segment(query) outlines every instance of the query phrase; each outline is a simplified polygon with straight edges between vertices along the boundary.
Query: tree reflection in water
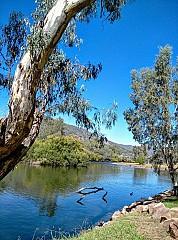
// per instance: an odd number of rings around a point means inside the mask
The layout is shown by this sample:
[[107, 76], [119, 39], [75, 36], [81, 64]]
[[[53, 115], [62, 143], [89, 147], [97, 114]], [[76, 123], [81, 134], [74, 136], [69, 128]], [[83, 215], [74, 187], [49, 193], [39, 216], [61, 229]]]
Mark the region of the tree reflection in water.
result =
[[[78, 189], [81, 183], [89, 180], [92, 182], [98, 180], [102, 175], [101, 169], [103, 166], [99, 164], [94, 164], [87, 168], [59, 168], [39, 166], [31, 166], [28, 164], [20, 163], [15, 170], [10, 173], [4, 180], [0, 182], [0, 191], [3, 191], [7, 188], [16, 193], [24, 197], [31, 198], [34, 200], [39, 209], [39, 216], [46, 216], [50, 217], [54, 216], [56, 211], [57, 207], [60, 208], [60, 206], [57, 206], [57, 199], [59, 195], [64, 196], [68, 194], [75, 193]], [[108, 174], [118, 174], [119, 168], [113, 168], [113, 171], [109, 165], [108, 168]], [[103, 174], [107, 174], [107, 165], [106, 170]]]

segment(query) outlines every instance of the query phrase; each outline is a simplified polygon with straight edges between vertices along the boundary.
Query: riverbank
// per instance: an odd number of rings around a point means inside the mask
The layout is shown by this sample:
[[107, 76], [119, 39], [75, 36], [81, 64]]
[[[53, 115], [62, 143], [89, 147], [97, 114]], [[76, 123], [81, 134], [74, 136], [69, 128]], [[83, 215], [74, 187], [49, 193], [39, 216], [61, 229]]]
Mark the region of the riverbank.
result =
[[[124, 166], [134, 167], [146, 169], [150, 169], [153, 168], [152, 164], [143, 164], [135, 163], [121, 162], [116, 162], [112, 164], [114, 164]], [[160, 169], [163, 170], [168, 170], [167, 167], [167, 165], [161, 165]]]
[[68, 239], [77, 240], [130, 240], [173, 240], [173, 238], [168, 235], [165, 230], [159, 222], [158, 220], [153, 220], [150, 214], [142, 213], [136, 212], [138, 213], [131, 213], [126, 216], [123, 216], [115, 220], [111, 223], [104, 227], [99, 229], [93, 229], [84, 233], [77, 237], [73, 238]]
[[[103, 223], [102, 227], [96, 227], [91, 230], [88, 230], [77, 237], [68, 239], [85, 240], [89, 240], [93, 239], [102, 240], [117, 240], [115, 239], [124, 240], [169, 240], [178, 239], [178, 232], [175, 226], [178, 227], [178, 199], [173, 194], [173, 190], [169, 191], [165, 191], [164, 193], [161, 193], [154, 197], [150, 197], [142, 202], [140, 201], [133, 203], [129, 206], [125, 206], [122, 211], [118, 211], [113, 214], [111, 221]], [[158, 202], [161, 200], [163, 202]]]

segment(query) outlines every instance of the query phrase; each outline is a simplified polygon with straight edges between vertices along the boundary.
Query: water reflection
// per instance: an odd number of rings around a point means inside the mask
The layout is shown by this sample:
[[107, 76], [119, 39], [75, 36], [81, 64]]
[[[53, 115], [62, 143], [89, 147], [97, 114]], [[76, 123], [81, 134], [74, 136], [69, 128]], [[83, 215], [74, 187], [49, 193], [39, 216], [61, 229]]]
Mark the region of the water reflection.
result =
[[31, 166], [28, 164], [19, 164], [17, 168], [8, 175], [4, 180], [0, 182], [0, 190], [1, 192], [6, 189], [9, 189], [16, 194], [29, 198], [33, 198], [37, 205], [41, 216], [47, 216], [51, 217], [55, 215], [55, 212], [57, 208], [57, 199], [58, 195], [65, 196], [73, 192], [77, 191], [81, 183], [86, 181], [95, 182], [104, 175], [109, 174], [118, 174], [120, 168], [112, 168], [106, 165], [103, 173], [103, 165], [99, 164], [94, 164], [87, 168], [59, 168], [36, 166]]
[[146, 169], [138, 168], [134, 168], [133, 171], [133, 180], [135, 183], [138, 182], [146, 180], [148, 173], [149, 172], [144, 170]]
[[[40, 228], [39, 235], [40, 237], [47, 229], [51, 229], [55, 226], [63, 231], [70, 232], [74, 229], [80, 228], [87, 219], [89, 227], [101, 220], [108, 220], [113, 212], [134, 201], [142, 197], [148, 197], [171, 187], [171, 183], [166, 171], [160, 176], [155, 175], [152, 170], [114, 165], [108, 164], [92, 164], [87, 168], [83, 168], [73, 169], [31, 166], [27, 164], [19, 164], [4, 180], [0, 182], [0, 211], [1, 215], [0, 222], [0, 239], [7, 240], [15, 240], [19, 235], [22, 240], [31, 239], [36, 228]], [[85, 187], [98, 187], [104, 190], [88, 195], [82, 199], [82, 205], [76, 202], [81, 198], [75, 191]]]

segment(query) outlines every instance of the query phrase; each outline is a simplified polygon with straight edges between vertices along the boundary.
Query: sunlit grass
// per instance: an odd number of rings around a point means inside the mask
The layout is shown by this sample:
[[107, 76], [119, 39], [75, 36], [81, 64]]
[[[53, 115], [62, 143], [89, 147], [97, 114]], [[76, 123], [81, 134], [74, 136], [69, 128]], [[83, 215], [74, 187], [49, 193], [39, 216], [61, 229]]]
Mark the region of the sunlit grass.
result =
[[[136, 224], [132, 221], [126, 217], [122, 217], [117, 220], [113, 221], [111, 225], [103, 227], [98, 229], [94, 228], [83, 233], [77, 237], [61, 238], [64, 240], [68, 239], [77, 240], [122, 240], [146, 240], [146, 238], [138, 234], [136, 230]], [[52, 240], [57, 240], [57, 238], [53, 238]]]
[[[50, 240], [154, 240], [152, 239], [161, 240], [165, 239], [168, 240], [172, 240], [172, 238], [166, 231], [162, 224], [157, 220], [152, 218], [152, 215], [147, 213], [132, 212], [125, 216], [122, 216], [111, 222], [105, 226], [99, 228], [95, 228], [95, 227], [90, 230], [83, 229], [80, 234], [73, 237], [62, 233], [54, 230], [51, 231]], [[38, 238], [38, 240], [46, 240], [50, 238], [41, 237], [43, 238]]]
[[172, 196], [164, 200], [163, 201], [164, 204], [167, 208], [171, 208], [178, 207], [178, 197], [174, 196]]

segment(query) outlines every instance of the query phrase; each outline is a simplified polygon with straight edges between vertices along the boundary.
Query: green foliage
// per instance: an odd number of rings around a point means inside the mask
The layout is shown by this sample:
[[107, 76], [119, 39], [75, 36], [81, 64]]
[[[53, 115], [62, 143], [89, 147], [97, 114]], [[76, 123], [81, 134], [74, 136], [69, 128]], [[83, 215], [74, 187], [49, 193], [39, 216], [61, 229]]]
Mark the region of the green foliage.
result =
[[143, 155], [146, 156], [147, 154], [146, 148], [145, 145], [141, 145], [143, 146], [134, 146], [132, 150], [134, 155], [135, 160], [139, 155]]
[[86, 149], [81, 141], [71, 136], [57, 136], [59, 137], [48, 136], [47, 139], [43, 140], [37, 140], [28, 153], [27, 158], [33, 161], [40, 161], [40, 164], [44, 165], [63, 166], [71, 166], [86, 165], [88, 161], [94, 161], [101, 156], [95, 154]]
[[144, 145], [140, 146], [134, 146], [132, 150], [134, 154], [134, 158], [135, 162], [140, 163], [138, 164], [142, 164], [146, 163], [146, 159], [147, 155], [146, 146]]
[[39, 139], [43, 139], [48, 138], [46, 137], [50, 135], [57, 136], [63, 135], [63, 119], [61, 118], [54, 120], [53, 119], [49, 117], [45, 117], [41, 125], [38, 137]]
[[[91, 240], [89, 239], [95, 240], [93, 239], [100, 240], [109, 240], [107, 239], [114, 240], [118, 239], [121, 240], [146, 240], [147, 238], [138, 233], [137, 230], [138, 222], [135, 221], [133, 216], [129, 216], [125, 217], [119, 217], [117, 221], [113, 221], [112, 224], [110, 224], [107, 226], [100, 229], [98, 229], [94, 228], [89, 231], [87, 231], [80, 235], [76, 237], [70, 237], [67, 239], [86, 240]], [[57, 240], [59, 238], [53, 238], [53, 240]], [[66, 238], [61, 238], [64, 239]]]
[[90, 143], [89, 148], [90, 150], [95, 152], [103, 156], [103, 160], [107, 160], [117, 162], [119, 158], [119, 155], [123, 154], [122, 153], [122, 149], [115, 144], [113, 144], [107, 143], [103, 145], [105, 146], [101, 147], [97, 146], [96, 141], [97, 140], [93, 140], [93, 145], [90, 140], [89, 145]]
[[136, 163], [139, 163], [141, 165], [146, 163], [146, 158], [143, 156], [138, 156], [136, 159]]
[[23, 15], [21, 12], [17, 13], [18, 12], [12, 12], [10, 15], [9, 19], [9, 23], [3, 26], [0, 26], [0, 86], [2, 86], [10, 90], [13, 80], [13, 75], [12, 71], [16, 61], [20, 59], [24, 52], [24, 46], [26, 38], [26, 33], [27, 29], [28, 21]]
[[[112, 107], [107, 109], [100, 113], [97, 108], [92, 106], [89, 101], [84, 99], [83, 94], [85, 90], [83, 83], [92, 79], [96, 79], [102, 68], [101, 64], [94, 65], [90, 63], [83, 65], [76, 58], [73, 60], [68, 58], [67, 56], [61, 48], [77, 46], [78, 47], [82, 41], [82, 40], [78, 38], [76, 31], [77, 22], [85, 21], [89, 22], [90, 18], [98, 16], [97, 11], [100, 17], [104, 18], [112, 23], [121, 17], [120, 11], [126, 2], [125, 0], [107, 1], [94, 1], [85, 8], [72, 19], [66, 28], [60, 43], [56, 46], [54, 48], [46, 62], [41, 75], [41, 81], [39, 81], [36, 92], [36, 106], [33, 107], [38, 108], [40, 115], [40, 110], [54, 116], [61, 113], [72, 115], [76, 120], [76, 124], [89, 130], [102, 142], [106, 139], [100, 132], [100, 125], [103, 124], [110, 129], [112, 125], [114, 125], [117, 119], [116, 110], [117, 112], [117, 105], [115, 102]], [[0, 47], [0, 66], [2, 70], [0, 73], [0, 85], [10, 90], [14, 79], [11, 73], [12, 68], [14, 65], [15, 61], [19, 60], [24, 53], [29, 50], [31, 57], [31, 66], [37, 66], [40, 60], [41, 54], [45, 47], [49, 45], [50, 38], [51, 36], [43, 29], [46, 16], [51, 9], [55, 4], [57, 0], [36, 0], [36, 8], [32, 14], [33, 23], [23, 17], [22, 13], [11, 13], [9, 20], [9, 24], [1, 28]], [[93, 113], [93, 118], [89, 119], [88, 112]], [[27, 26], [30, 27], [28, 37], [26, 36]], [[82, 79], [82, 84], [78, 83]]]
[[40, 131], [38, 137], [40, 139], [46, 139], [49, 135], [58, 136], [64, 135], [65, 136], [72, 136], [76, 138], [81, 140], [85, 148], [91, 152], [95, 153], [94, 157], [90, 156], [90, 161], [114, 161], [112, 162], [125, 161], [130, 162], [131, 160], [128, 156], [131, 156], [131, 152], [125, 149], [120, 147], [119, 145], [112, 142], [108, 141], [101, 147], [100, 143], [97, 138], [93, 137], [91, 137], [91, 133], [85, 130], [86, 129], [78, 128], [78, 127], [66, 124], [63, 121], [63, 119], [53, 119], [49, 117], [45, 117], [40, 129]]
[[177, 176], [176, 170], [176, 163], [178, 163], [178, 143], [177, 139], [178, 117], [178, 100], [177, 96], [178, 88], [178, 66], [173, 67], [171, 63], [172, 50], [170, 46], [165, 46], [164, 48], [160, 48], [160, 52], [155, 61], [155, 65], [152, 69], [148, 68], [144, 68], [139, 71], [133, 70], [132, 73], [132, 89], [133, 91], [130, 97], [134, 105], [134, 108], [130, 108], [124, 112], [125, 119], [129, 125], [129, 130], [134, 134], [134, 139], [141, 144], [146, 145], [153, 150], [153, 163], [156, 165], [163, 163], [167, 164], [173, 184], [175, 184]]

